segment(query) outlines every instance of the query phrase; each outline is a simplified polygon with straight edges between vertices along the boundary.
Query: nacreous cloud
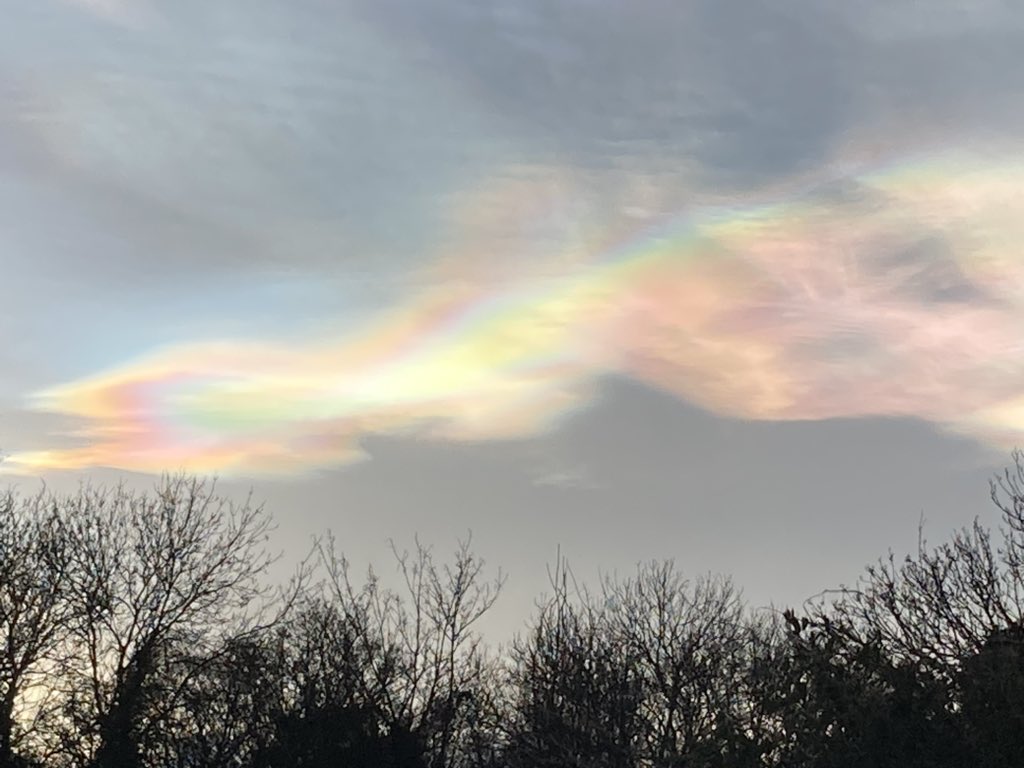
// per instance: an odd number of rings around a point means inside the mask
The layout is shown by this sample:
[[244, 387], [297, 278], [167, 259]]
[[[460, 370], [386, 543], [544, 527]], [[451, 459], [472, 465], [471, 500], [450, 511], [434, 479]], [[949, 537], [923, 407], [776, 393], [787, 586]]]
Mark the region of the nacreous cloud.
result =
[[[591, 222], [584, 235], [558, 241], [560, 253], [488, 269], [471, 251], [487, 241], [479, 211], [453, 216], [466, 247], [443, 255], [433, 281], [406, 302], [338, 336], [302, 344], [214, 342], [171, 347], [108, 372], [41, 393], [34, 400], [39, 408], [85, 418], [89, 425], [74, 448], [14, 455], [10, 466], [27, 470], [105, 466], [148, 471], [182, 468], [198, 471], [297, 472], [359, 459], [361, 437], [372, 434], [409, 434], [428, 439], [478, 441], [530, 437], [555, 426], [561, 417], [592, 402], [602, 375], [626, 375], [732, 418], [786, 420], [882, 415], [920, 418], [995, 445], [1024, 438], [1024, 257], [1024, 173], [1012, 158], [985, 159], [953, 152], [939, 152], [839, 179], [803, 179], [741, 203], [705, 206], [623, 237]], [[533, 218], [539, 212], [512, 199], [507, 209]], [[529, 188], [514, 194], [530, 200]]]

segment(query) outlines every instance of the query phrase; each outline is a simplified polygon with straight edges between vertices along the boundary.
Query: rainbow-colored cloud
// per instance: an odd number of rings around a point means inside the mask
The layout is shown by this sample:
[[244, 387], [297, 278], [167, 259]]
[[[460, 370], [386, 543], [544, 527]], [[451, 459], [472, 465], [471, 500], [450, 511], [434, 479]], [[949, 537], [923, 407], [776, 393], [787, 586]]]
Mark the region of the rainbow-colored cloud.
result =
[[[879, 415], [917, 417], [992, 444], [1012, 443], [1024, 436], [1024, 167], [1008, 157], [989, 159], [965, 153], [937, 152], [910, 162], [827, 178], [806, 179], [764, 193], [764, 200], [706, 204], [666, 220], [653, 219], [632, 234], [593, 222], [573, 234], [518, 240], [495, 236], [500, 248], [532, 250], [517, 261], [481, 258], [494, 209], [484, 205], [454, 217], [455, 246], [410, 300], [336, 336], [300, 344], [220, 341], [173, 346], [107, 372], [38, 394], [36, 407], [84, 418], [88, 424], [77, 447], [14, 455], [8, 464], [26, 470], [104, 466], [143, 470], [296, 472], [358, 460], [360, 439], [369, 434], [411, 434], [428, 439], [476, 441], [528, 437], [552, 428], [565, 415], [592, 402], [604, 375], [626, 375], [720, 414], [737, 418], [786, 420]], [[518, 232], [531, 231], [541, 213], [522, 200], [550, 200], [551, 184], [533, 189], [528, 182], [512, 194], [505, 209], [520, 212]], [[558, 252], [535, 257], [541, 241]]]

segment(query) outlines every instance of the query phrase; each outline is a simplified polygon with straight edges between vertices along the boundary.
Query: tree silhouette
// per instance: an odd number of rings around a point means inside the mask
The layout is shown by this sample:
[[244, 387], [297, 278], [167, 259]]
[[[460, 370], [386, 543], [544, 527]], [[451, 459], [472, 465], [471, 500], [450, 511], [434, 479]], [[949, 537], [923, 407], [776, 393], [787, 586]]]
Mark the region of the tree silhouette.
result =
[[318, 550], [325, 577], [325, 601], [344, 618], [347, 653], [358, 653], [364, 658], [362, 675], [358, 676], [366, 700], [373, 703], [387, 733], [410, 733], [423, 744], [426, 763], [431, 768], [485, 765], [493, 748], [490, 739], [480, 740], [480, 733], [494, 728], [496, 665], [487, 653], [476, 626], [494, 604], [505, 581], [500, 573], [490, 579], [484, 579], [484, 562], [471, 553], [469, 540], [460, 543], [450, 563], [438, 563], [429, 549], [417, 543], [414, 553], [401, 552], [392, 544], [400, 590], [386, 589], [371, 569], [361, 586], [354, 583], [346, 559], [337, 552], [334, 540], [329, 538]]
[[224, 636], [249, 630], [261, 600], [269, 594], [261, 579], [272, 560], [264, 548], [271, 520], [261, 508], [247, 504], [237, 505], [215, 494], [211, 484], [182, 476], [165, 478], [153, 494], [133, 494], [124, 489], [85, 489], [61, 505], [71, 555], [68, 599], [75, 617], [70, 628], [71, 654], [61, 672], [64, 723], [59, 742], [67, 760], [100, 768], [129, 768], [145, 765], [145, 754], [156, 746], [182, 692], [183, 684]]
[[422, 744], [410, 733], [402, 729], [385, 730], [378, 714], [369, 709], [353, 706], [324, 705], [304, 712], [284, 715], [275, 721], [269, 744], [255, 754], [252, 768], [334, 768], [341, 765], [350, 768], [426, 768]]
[[273, 592], [266, 585], [268, 516], [259, 505], [231, 503], [200, 478], [168, 477], [150, 494], [85, 486], [71, 496], [0, 494], [0, 768], [277, 768], [333, 766], [388, 768], [943, 768], [1024, 766], [1024, 457], [1015, 452], [1014, 465], [994, 480], [991, 495], [1003, 518], [996, 534], [977, 522], [934, 548], [921, 535], [917, 551], [899, 560], [891, 554], [869, 567], [854, 586], [822, 593], [797, 611], [749, 610], [728, 578], [684, 576], [671, 561], [642, 564], [627, 578], [604, 578], [593, 591], [578, 583], [561, 557], [534, 618], [501, 657], [487, 650], [478, 627], [503, 587], [463, 541], [446, 562], [418, 543], [411, 554], [394, 547], [392, 586], [372, 570], [356, 579], [331, 536], [317, 544], [293, 585]]
[[27, 742], [29, 747], [44, 729], [52, 712], [47, 682], [60, 662], [60, 656], [74, 613], [67, 599], [70, 555], [67, 539], [52, 499], [43, 493], [27, 499], [10, 491], [0, 496], [0, 766], [15, 765], [23, 760], [18, 755], [20, 747]]
[[992, 632], [977, 653], [965, 659], [959, 680], [962, 698], [962, 715], [973, 764], [981, 768], [993, 768], [997, 766], [1024, 765], [1024, 629], [1019, 624]]
[[539, 608], [539, 614], [527, 635], [516, 642], [512, 648], [511, 697], [506, 764], [511, 768], [574, 768], [592, 765], [596, 768], [628, 767], [637, 765], [637, 740], [641, 731], [642, 682], [635, 658], [615, 638], [605, 607], [577, 588], [565, 563], [560, 561], [551, 579], [553, 593]]
[[915, 768], [961, 765], [962, 744], [951, 708], [950, 691], [944, 682], [919, 667], [897, 661], [886, 651], [877, 634], [862, 635], [824, 616], [812, 621], [787, 613], [788, 637], [782, 653], [777, 655], [771, 674], [774, 687], [761, 690], [768, 709], [776, 712], [778, 740], [774, 764], [812, 768], [841, 768], [857, 765]]

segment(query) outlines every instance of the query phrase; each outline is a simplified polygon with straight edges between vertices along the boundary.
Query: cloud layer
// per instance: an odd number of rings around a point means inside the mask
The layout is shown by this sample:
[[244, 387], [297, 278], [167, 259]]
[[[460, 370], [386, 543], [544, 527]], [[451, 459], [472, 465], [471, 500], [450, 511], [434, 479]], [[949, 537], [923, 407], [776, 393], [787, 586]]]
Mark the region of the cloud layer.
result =
[[[265, 0], [156, 4], [143, 0], [0, 0], [0, 203], [0, 257], [7, 281], [0, 281], [0, 396], [16, 418], [5, 421], [8, 468], [114, 467], [292, 473], [360, 460], [365, 436], [398, 434], [429, 440], [492, 441], [537, 436], [598, 399], [607, 377], [627, 377], [732, 419], [786, 420], [879, 415], [919, 418], [994, 446], [1017, 442], [1024, 427], [1020, 237], [1024, 228], [1020, 142], [1024, 12], [1008, 0], [942, 1], [923, 13], [915, 4], [869, 0], [853, 10], [802, 0], [550, 4], [537, 0], [417, 3], [410, 0]], [[59, 421], [70, 429], [41, 436], [11, 425]], [[16, 413], [27, 390], [30, 406], [53, 416]]]
[[[150, 471], [179, 467], [200, 471], [296, 472], [358, 460], [361, 438], [379, 433], [445, 440], [507, 440], [538, 435], [593, 401], [607, 375], [631, 377], [727, 417], [782, 420], [883, 415], [921, 418], [996, 446], [1024, 437], [1024, 358], [1020, 330], [1024, 322], [1024, 199], [1023, 168], [1010, 153], [996, 157], [938, 149], [893, 163], [863, 165], [864, 153], [847, 152], [826, 172], [773, 185], [746, 199], [704, 204], [671, 216], [650, 215], [633, 228], [613, 228], [591, 215], [583, 228], [531, 240], [543, 209], [585, 197], [557, 174], [502, 173], [455, 208], [445, 251], [409, 297], [387, 310], [306, 341], [217, 341], [171, 346], [109, 371], [38, 394], [35, 406], [85, 420], [75, 447], [14, 455], [9, 465], [26, 470], [107, 466]], [[477, 252], [489, 231], [501, 258], [487, 259]], [[537, 254], [539, 242], [562, 252]]]

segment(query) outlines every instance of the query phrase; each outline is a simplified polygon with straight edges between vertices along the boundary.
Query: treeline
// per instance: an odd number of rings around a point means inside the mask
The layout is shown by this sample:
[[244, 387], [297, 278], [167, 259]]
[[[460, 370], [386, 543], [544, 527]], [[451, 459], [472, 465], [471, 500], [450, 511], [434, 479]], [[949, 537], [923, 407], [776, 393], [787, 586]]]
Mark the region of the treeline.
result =
[[1016, 453], [1013, 467], [993, 480], [992, 499], [1003, 515], [997, 532], [976, 523], [937, 548], [922, 544], [913, 557], [880, 559], [854, 587], [832, 591], [794, 611], [750, 610], [728, 579], [688, 579], [671, 562], [642, 565], [629, 578], [606, 580], [588, 589], [561, 562], [551, 570], [551, 588], [522, 632], [506, 649], [490, 650], [480, 637], [479, 620], [496, 603], [502, 584], [464, 544], [444, 562], [425, 549], [395, 553], [399, 588], [387, 588], [372, 574], [354, 575], [332, 539], [320, 541], [289, 585], [270, 587], [269, 516], [260, 506], [220, 498], [210, 483], [185, 477], [166, 478], [151, 494], [88, 487], [73, 495], [0, 495], [0, 766], [238, 768], [329, 766], [336, 768], [948, 768], [1024, 766], [1024, 462]]

